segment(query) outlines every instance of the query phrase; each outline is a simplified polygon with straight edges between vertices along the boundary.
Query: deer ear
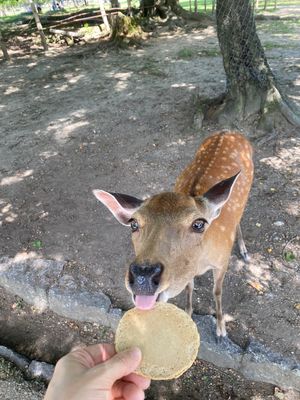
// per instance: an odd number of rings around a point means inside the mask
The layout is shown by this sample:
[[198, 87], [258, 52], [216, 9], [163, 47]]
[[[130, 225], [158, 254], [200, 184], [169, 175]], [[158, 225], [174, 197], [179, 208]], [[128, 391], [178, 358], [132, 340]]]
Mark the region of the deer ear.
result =
[[142, 205], [143, 201], [131, 196], [123, 194], [116, 193], [112, 193], [101, 190], [93, 190], [95, 197], [105, 205], [111, 212], [120, 223], [127, 226], [130, 225], [129, 221], [134, 213]]
[[228, 200], [230, 196], [235, 183], [238, 178], [240, 171], [237, 174], [220, 182], [215, 185], [205, 193], [202, 197], [208, 201], [211, 212], [211, 216], [212, 220], [216, 219], [220, 214], [221, 210], [224, 205]]

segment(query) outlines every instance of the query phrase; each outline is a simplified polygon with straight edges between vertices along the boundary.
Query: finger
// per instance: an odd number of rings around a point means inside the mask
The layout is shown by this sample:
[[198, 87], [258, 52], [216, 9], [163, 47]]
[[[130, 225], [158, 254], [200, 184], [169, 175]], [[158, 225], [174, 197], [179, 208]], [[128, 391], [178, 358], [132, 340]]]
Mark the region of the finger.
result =
[[130, 382], [134, 383], [136, 385], [143, 390], [145, 390], [149, 388], [151, 381], [150, 379], [136, 374], [134, 373], [132, 373], [122, 378], [123, 381]]
[[135, 384], [128, 383], [124, 388], [123, 392], [123, 396], [125, 400], [144, 400], [145, 396], [144, 391], [136, 386]]
[[109, 344], [98, 344], [90, 346], [75, 349], [69, 353], [66, 357], [71, 361], [76, 362], [83, 367], [88, 368], [92, 368], [96, 365], [100, 363], [104, 362], [110, 358], [115, 354], [115, 350], [113, 345]]
[[95, 344], [97, 345], [92, 345], [85, 348], [85, 350], [89, 353], [93, 360], [95, 365], [102, 363], [106, 361], [115, 355], [116, 353], [114, 345], [110, 344]]
[[137, 348], [133, 348], [117, 354], [105, 362], [96, 366], [88, 371], [89, 379], [99, 381], [100, 376], [102, 384], [105, 384], [105, 387], [111, 387], [118, 380], [130, 374], [137, 368], [141, 361], [142, 356], [141, 351]]
[[112, 392], [113, 398], [121, 398], [127, 400], [144, 400], [145, 396], [144, 391], [132, 383], [128, 383], [120, 380], [116, 382], [115, 383], [112, 388]]

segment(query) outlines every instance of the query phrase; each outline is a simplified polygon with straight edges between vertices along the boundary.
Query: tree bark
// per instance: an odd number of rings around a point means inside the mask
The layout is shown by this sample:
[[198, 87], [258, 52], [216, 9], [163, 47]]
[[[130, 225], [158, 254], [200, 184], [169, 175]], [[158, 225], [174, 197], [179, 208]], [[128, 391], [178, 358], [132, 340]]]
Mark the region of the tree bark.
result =
[[3, 56], [6, 61], [9, 61], [10, 59], [10, 57], [8, 52], [4, 41], [3, 38], [1, 31], [0, 32], [0, 46], [3, 53]]
[[214, 14], [215, 10], [215, 1], [217, 0], [212, 0], [212, 14]]
[[119, 0], [110, 0], [111, 6], [111, 8], [120, 8], [120, 5]]
[[130, 17], [134, 16], [133, 15], [132, 11], [132, 7], [131, 0], [127, 0], [128, 8], [128, 12]]
[[250, 118], [259, 115], [260, 123], [266, 125], [274, 123], [279, 110], [280, 117], [284, 116], [288, 121], [294, 124], [300, 123], [300, 118], [288, 108], [277, 86], [275, 78], [268, 64], [264, 51], [257, 34], [251, 0], [218, 0], [216, 11], [218, 38], [223, 58], [223, 62], [226, 75], [226, 92], [217, 106], [210, 107], [209, 115], [224, 122], [250, 120]]
[[41, 38], [42, 45], [45, 51], [49, 50], [48, 49], [48, 45], [46, 39], [41, 22], [39, 17], [35, 3], [34, 4], [33, 0], [30, 0], [30, 3], [31, 7], [35, 20], [38, 31]]

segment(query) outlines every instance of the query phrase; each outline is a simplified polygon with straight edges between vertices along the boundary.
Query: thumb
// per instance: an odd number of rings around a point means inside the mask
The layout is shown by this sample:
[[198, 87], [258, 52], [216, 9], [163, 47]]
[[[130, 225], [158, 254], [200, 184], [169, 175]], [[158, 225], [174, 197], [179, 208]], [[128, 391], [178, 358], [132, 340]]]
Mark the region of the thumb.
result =
[[94, 376], [98, 375], [97, 374], [97, 370], [101, 379], [102, 383], [105, 383], [105, 387], [111, 387], [116, 381], [133, 372], [139, 365], [142, 359], [142, 354], [139, 348], [133, 348], [128, 350], [118, 353], [114, 356], [105, 362], [93, 368]]

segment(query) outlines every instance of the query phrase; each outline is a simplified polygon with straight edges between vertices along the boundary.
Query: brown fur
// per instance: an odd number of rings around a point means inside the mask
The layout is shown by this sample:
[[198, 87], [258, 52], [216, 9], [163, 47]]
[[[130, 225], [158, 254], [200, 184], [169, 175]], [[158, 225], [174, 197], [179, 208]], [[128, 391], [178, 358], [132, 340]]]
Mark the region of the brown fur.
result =
[[[213, 269], [214, 279], [214, 294], [216, 302], [217, 326], [217, 334], [225, 336], [226, 332], [221, 303], [222, 285], [235, 237], [247, 200], [253, 177], [252, 148], [244, 136], [235, 132], [219, 132], [205, 140], [199, 148], [194, 159], [180, 175], [172, 193], [162, 193], [147, 199], [133, 216], [139, 222], [140, 228], [138, 232], [133, 233], [133, 242], [136, 254], [136, 262], [163, 263], [164, 269], [159, 290], [165, 294], [165, 299], [176, 296], [186, 287], [188, 292], [187, 312], [192, 313], [191, 294], [193, 287], [193, 278], [204, 273], [209, 269]], [[201, 196], [217, 183], [238, 173], [241, 171], [234, 186], [229, 199], [223, 207], [220, 215], [207, 226], [204, 233], [195, 233], [191, 228], [193, 221], [198, 218], [211, 219], [210, 211], [207, 202]], [[129, 290], [128, 278], [126, 284]]]

